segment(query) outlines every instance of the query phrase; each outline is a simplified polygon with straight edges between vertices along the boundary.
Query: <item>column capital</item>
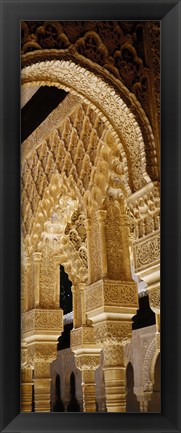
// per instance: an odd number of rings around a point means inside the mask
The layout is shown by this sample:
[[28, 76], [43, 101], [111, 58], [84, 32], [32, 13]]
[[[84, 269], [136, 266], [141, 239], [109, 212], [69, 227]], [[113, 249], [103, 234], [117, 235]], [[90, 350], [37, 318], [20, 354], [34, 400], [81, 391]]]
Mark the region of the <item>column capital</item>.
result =
[[82, 371], [89, 370], [96, 370], [100, 365], [100, 353], [83, 353], [81, 354], [76, 354], [75, 359], [77, 368]]
[[123, 345], [129, 342], [131, 338], [132, 334], [132, 324], [131, 320], [124, 321], [120, 320], [110, 320], [108, 319], [94, 325], [95, 327], [95, 339], [97, 343], [101, 343], [105, 346], [106, 344], [106, 350], [110, 350], [110, 346], [111, 348], [113, 345], [115, 350], [122, 351], [122, 349], [120, 349], [120, 345]]
[[82, 353], [85, 353], [87, 349], [93, 353], [98, 353], [102, 350], [101, 349], [100, 345], [95, 342], [94, 331], [94, 330], [93, 326], [91, 326], [83, 325], [82, 327], [78, 328], [72, 329], [71, 334], [71, 347], [72, 351], [76, 354], [81, 352], [82, 349]]
[[104, 223], [106, 222], [107, 210], [98, 210], [96, 213], [96, 214], [98, 217], [98, 219], [100, 223]]
[[33, 260], [36, 264], [36, 262], [40, 262], [41, 261], [42, 253], [40, 252], [35, 252], [31, 255], [33, 256]]
[[149, 300], [150, 307], [155, 314], [160, 314], [160, 286], [159, 284], [151, 288], [148, 288], [148, 292]]

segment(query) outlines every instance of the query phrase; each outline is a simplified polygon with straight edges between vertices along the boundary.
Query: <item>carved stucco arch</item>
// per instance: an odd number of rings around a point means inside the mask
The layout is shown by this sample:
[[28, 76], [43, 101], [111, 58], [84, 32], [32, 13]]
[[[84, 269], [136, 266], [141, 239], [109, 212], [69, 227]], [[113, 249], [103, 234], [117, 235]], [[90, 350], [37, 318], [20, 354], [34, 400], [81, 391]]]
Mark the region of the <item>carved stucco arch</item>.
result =
[[146, 160], [143, 135], [140, 127], [133, 112], [135, 111], [141, 116], [141, 123], [145, 126], [148, 138], [154, 153], [155, 145], [151, 128], [147, 119], [140, 105], [134, 96], [121, 84], [123, 94], [124, 93], [127, 100], [129, 94], [130, 104], [133, 108], [132, 111], [126, 104], [115, 89], [101, 77], [80, 66], [69, 60], [50, 60], [52, 61], [39, 62], [26, 67], [22, 71], [22, 85], [41, 85], [56, 86], [79, 96], [87, 103], [88, 102], [100, 113], [106, 125], [112, 129], [112, 133], [117, 140], [122, 144], [122, 149], [123, 161], [127, 160], [130, 180], [130, 188], [135, 192], [151, 180], [146, 171]]

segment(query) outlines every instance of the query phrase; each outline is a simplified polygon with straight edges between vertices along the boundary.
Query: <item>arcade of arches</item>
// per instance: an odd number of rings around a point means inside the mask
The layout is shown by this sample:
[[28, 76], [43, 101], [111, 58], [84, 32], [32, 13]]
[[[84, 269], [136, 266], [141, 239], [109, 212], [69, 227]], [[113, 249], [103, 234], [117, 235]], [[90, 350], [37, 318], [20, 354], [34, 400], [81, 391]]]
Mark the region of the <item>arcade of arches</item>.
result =
[[22, 323], [21, 342], [21, 412], [75, 411], [90, 412], [160, 412], [160, 231], [159, 218], [160, 214], [159, 149], [159, 22], [55, 22], [22, 22], [22, 125], [21, 166], [22, 191], [21, 195], [22, 209], [21, 319]]

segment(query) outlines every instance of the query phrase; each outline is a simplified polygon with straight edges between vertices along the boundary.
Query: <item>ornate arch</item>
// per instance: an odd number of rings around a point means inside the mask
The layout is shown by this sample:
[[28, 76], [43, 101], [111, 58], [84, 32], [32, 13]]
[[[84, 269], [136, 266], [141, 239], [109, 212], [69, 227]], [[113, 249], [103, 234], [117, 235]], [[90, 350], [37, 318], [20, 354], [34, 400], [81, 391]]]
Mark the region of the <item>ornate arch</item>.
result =
[[[70, 60], [52, 60], [50, 61], [41, 62], [25, 67], [22, 71], [22, 85], [53, 85], [80, 96], [85, 101], [92, 105], [97, 112], [101, 113], [101, 117], [112, 133], [115, 140], [119, 137], [119, 143], [122, 151], [125, 154], [128, 166], [131, 190], [135, 192], [151, 180], [146, 171], [146, 160], [144, 144], [144, 136], [149, 140], [154, 156], [154, 167], [156, 164], [156, 156], [154, 139], [150, 125], [140, 105], [134, 96], [119, 82], [124, 98], [120, 97], [119, 91], [109, 84], [102, 78]], [[140, 117], [140, 122], [146, 129], [146, 135], [143, 136], [142, 130], [137, 121], [134, 112]], [[129, 106], [123, 101], [129, 99]]]

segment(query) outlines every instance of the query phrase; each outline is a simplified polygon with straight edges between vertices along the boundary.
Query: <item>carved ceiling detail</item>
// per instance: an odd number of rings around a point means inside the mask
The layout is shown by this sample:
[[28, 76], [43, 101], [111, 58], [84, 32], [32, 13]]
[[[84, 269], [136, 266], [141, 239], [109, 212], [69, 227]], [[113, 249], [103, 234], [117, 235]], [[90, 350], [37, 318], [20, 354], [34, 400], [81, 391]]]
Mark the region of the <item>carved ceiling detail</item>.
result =
[[[71, 60], [78, 55], [82, 60], [87, 59], [93, 64], [97, 64], [106, 71], [124, 84], [137, 98], [141, 104], [153, 128], [155, 128], [155, 119], [151, 109], [150, 98], [154, 86], [154, 92], [156, 96], [155, 102], [159, 113], [160, 99], [159, 95], [160, 81], [160, 21], [111, 21], [107, 22], [95, 21], [55, 21], [51, 22], [37, 21], [26, 21], [22, 23], [22, 67], [26, 66], [35, 61], [46, 60], [54, 58], [58, 59], [62, 58], [62, 54]], [[151, 48], [151, 55], [148, 53]]]

